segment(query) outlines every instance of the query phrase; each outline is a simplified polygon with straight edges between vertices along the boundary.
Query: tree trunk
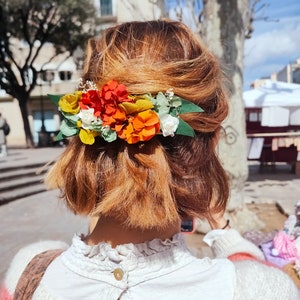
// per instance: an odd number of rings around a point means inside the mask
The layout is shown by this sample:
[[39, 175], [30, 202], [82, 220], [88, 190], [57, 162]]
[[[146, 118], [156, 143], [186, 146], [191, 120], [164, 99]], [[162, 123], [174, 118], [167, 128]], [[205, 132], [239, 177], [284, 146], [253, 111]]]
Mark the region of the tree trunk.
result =
[[33, 148], [34, 146], [33, 140], [33, 136], [31, 131], [29, 122], [28, 117], [27, 100], [25, 96], [24, 97], [20, 99], [16, 99], [18, 100], [21, 113], [24, 127], [24, 131], [25, 135], [26, 143], [27, 148]]
[[[237, 1], [239, 0], [204, 0], [204, 19], [202, 32], [207, 45], [223, 63], [227, 77], [231, 94], [230, 99], [230, 110], [229, 117], [223, 125], [225, 129], [225, 133], [221, 138], [218, 147], [218, 151], [225, 168], [229, 175], [231, 184], [231, 194], [227, 209], [230, 212], [241, 210], [246, 210], [243, 192], [244, 185], [248, 175], [247, 152], [247, 141], [246, 136], [244, 107], [243, 100], [243, 65], [245, 34], [245, 27], [247, 20], [249, 9], [249, 0]], [[242, 232], [252, 226], [251, 222], [247, 225], [247, 220], [239, 220], [243, 222], [239, 227], [243, 226]], [[257, 219], [257, 227], [261, 227], [261, 222]]]

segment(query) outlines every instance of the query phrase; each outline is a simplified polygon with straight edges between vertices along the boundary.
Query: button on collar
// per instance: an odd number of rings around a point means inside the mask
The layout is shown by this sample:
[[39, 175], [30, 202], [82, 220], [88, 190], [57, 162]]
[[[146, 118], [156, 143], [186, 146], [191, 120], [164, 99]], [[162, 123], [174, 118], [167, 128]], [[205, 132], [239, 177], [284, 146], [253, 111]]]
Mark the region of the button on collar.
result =
[[122, 280], [124, 275], [124, 271], [122, 269], [118, 268], [114, 270], [113, 273], [116, 280], [120, 281]]

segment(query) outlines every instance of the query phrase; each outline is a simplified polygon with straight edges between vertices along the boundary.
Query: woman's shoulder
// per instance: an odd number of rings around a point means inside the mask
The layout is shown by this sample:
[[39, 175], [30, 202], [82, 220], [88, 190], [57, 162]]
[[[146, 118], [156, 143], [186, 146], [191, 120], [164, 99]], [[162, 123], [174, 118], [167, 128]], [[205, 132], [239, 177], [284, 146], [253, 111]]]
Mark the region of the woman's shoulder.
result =
[[13, 294], [17, 285], [18, 281], [26, 267], [33, 258], [37, 255], [44, 252], [49, 250], [60, 249], [65, 249], [69, 247], [65, 242], [59, 241], [51, 241], [42, 241], [35, 243], [30, 244], [20, 249], [14, 257], [9, 267], [5, 276], [4, 283], [5, 288], [9, 294]]
[[255, 300], [266, 299], [275, 299], [274, 297], [279, 300], [295, 300], [300, 299], [300, 294], [296, 286], [288, 275], [279, 269], [254, 260], [241, 260], [233, 262], [236, 268], [237, 282], [236, 296], [235, 299], [240, 300], [257, 299]]
[[213, 252], [217, 258], [228, 258], [233, 262], [236, 269], [237, 284], [236, 295], [235, 299], [242, 300], [254, 299], [258, 300], [263, 299], [275, 299], [274, 297], [279, 300], [293, 300], [300, 299], [299, 295], [300, 295], [294, 283], [288, 275], [278, 268], [270, 266], [264, 261], [264, 257], [262, 251], [258, 247], [241, 236], [239, 232], [233, 229], [227, 230], [214, 230], [210, 232], [204, 237], [204, 241], [211, 246]]

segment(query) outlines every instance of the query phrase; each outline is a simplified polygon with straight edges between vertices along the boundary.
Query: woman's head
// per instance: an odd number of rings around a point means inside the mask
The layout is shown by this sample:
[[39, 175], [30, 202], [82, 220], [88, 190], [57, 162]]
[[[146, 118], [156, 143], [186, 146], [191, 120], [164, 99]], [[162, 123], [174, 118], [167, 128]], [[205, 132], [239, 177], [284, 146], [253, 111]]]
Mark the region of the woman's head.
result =
[[78, 137], [73, 138], [65, 152], [46, 177], [50, 187], [59, 187], [68, 205], [75, 213], [111, 216], [129, 226], [141, 228], [161, 228], [172, 222], [178, 221], [181, 216], [210, 217], [210, 208], [213, 198], [216, 205], [215, 210], [220, 211], [224, 209], [228, 195], [228, 185], [225, 173], [215, 153], [216, 140], [221, 128], [221, 124], [228, 112], [227, 100], [223, 85], [223, 78], [218, 61], [193, 34], [186, 26], [179, 22], [171, 21], [149, 21], [124, 23], [106, 30], [101, 38], [90, 40], [87, 51], [87, 56], [82, 81], [92, 81], [100, 88], [111, 79], [115, 80], [125, 85], [129, 94], [142, 94], [149, 93], [155, 95], [172, 87], [175, 94], [203, 108], [205, 112], [183, 114], [179, 116], [194, 129], [196, 137], [183, 136], [165, 137], [158, 135], [146, 142], [131, 145], [120, 139], [109, 143], [98, 137], [93, 145], [84, 145]]

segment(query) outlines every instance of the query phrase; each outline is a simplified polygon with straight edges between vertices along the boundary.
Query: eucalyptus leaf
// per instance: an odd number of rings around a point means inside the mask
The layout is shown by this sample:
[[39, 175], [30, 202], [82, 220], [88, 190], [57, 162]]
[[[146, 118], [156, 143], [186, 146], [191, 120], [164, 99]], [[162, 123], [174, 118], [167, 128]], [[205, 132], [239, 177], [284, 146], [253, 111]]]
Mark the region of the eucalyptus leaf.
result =
[[174, 95], [172, 99], [170, 101], [170, 106], [174, 107], [177, 108], [175, 107], [180, 107], [182, 104], [182, 100], [185, 100], [179, 97]]
[[162, 92], [159, 92], [156, 97], [157, 102], [155, 106], [155, 110], [158, 114], [160, 118], [161, 117], [164, 115], [169, 114], [170, 110], [170, 106], [169, 101]]
[[102, 127], [101, 135], [105, 141], [110, 142], [115, 141], [117, 139], [117, 135], [115, 131], [112, 130], [108, 127]]
[[102, 125], [100, 124], [93, 123], [89, 125], [89, 129], [97, 132], [102, 132]]
[[170, 113], [170, 108], [168, 107], [160, 107], [159, 111], [157, 111], [157, 113], [159, 116], [160, 119], [161, 117]]
[[145, 98], [146, 96], [155, 106], [157, 102], [156, 98], [153, 97], [149, 94], [145, 94]]
[[169, 101], [166, 97], [162, 92], [159, 92], [156, 97], [157, 103], [158, 105], [163, 106], [169, 106]]
[[66, 113], [62, 112], [63, 116], [70, 122], [74, 124], [76, 124], [80, 119], [77, 113], [75, 116], [74, 114]]
[[78, 132], [78, 131], [77, 127], [72, 127], [68, 125], [68, 124], [64, 119], [61, 124], [60, 129], [61, 133], [65, 136], [72, 136], [77, 134]]

